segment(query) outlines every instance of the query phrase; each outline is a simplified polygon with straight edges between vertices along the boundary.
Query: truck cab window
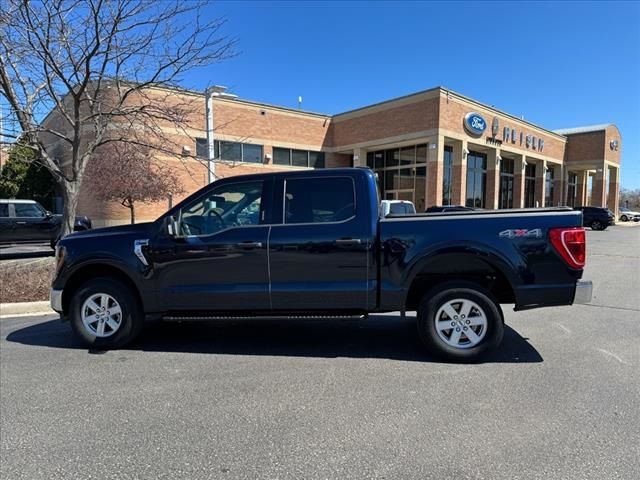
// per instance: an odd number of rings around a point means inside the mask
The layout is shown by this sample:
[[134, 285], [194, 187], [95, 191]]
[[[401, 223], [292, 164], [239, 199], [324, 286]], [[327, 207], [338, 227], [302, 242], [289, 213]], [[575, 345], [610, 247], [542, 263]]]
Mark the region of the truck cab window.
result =
[[258, 182], [246, 182], [223, 185], [213, 190], [193, 203], [181, 209], [179, 216], [180, 234], [186, 236], [198, 236], [211, 235], [228, 228], [261, 224], [261, 199], [263, 186], [261, 181]]
[[29, 203], [15, 203], [14, 205], [16, 217], [31, 218], [36, 218], [45, 217], [46, 215], [45, 211], [40, 208], [37, 204]]
[[286, 183], [285, 200], [285, 224], [338, 222], [347, 220], [355, 215], [355, 196], [353, 179], [345, 177], [327, 177], [319, 178], [288, 179]]

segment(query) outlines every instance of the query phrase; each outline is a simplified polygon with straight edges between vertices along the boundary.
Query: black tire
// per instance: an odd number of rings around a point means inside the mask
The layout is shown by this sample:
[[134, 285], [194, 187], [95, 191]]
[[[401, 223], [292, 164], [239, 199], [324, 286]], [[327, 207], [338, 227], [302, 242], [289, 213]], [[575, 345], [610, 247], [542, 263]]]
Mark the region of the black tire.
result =
[[606, 225], [602, 224], [603, 223], [597, 220], [593, 220], [591, 224], [591, 228], [592, 230], [601, 231], [606, 229]]
[[[70, 321], [74, 334], [81, 340], [90, 347], [104, 350], [121, 348], [136, 338], [141, 331], [144, 323], [142, 310], [137, 299], [127, 286], [114, 278], [106, 277], [101, 277], [90, 280], [81, 286], [74, 294], [71, 300], [69, 312]], [[114, 333], [106, 337], [100, 337], [93, 334], [83, 325], [81, 309], [84, 303], [89, 297], [101, 293], [106, 294], [116, 300], [121, 309], [121, 323]]]
[[[483, 354], [494, 349], [501, 343], [504, 333], [504, 321], [500, 305], [489, 292], [480, 286], [470, 282], [448, 282], [437, 287], [425, 294], [420, 303], [417, 310], [417, 322], [418, 332], [421, 340], [430, 353], [447, 360], [459, 362], [474, 362], [480, 360]], [[436, 327], [436, 313], [448, 302], [460, 299], [469, 300], [481, 308], [486, 319], [484, 335], [478, 343], [472, 346], [460, 347], [453, 347], [441, 338]]]
[[626, 215], [622, 215], [620, 218], [621, 221], [625, 222], [629, 221], [629, 219]]

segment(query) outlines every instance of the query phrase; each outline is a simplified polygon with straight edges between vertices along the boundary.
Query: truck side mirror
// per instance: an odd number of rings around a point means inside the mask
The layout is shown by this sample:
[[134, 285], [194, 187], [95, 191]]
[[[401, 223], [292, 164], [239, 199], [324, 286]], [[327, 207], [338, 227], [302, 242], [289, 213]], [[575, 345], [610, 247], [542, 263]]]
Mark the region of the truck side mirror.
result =
[[165, 230], [167, 234], [168, 237], [173, 238], [179, 236], [178, 222], [176, 220], [173, 216], [169, 216], [165, 217]]

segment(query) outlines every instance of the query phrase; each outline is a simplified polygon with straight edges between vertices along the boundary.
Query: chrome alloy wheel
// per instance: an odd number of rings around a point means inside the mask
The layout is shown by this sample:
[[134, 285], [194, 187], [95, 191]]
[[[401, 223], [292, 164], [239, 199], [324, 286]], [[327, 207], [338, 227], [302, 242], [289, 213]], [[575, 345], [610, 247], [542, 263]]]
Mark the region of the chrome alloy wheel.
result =
[[440, 307], [435, 316], [435, 325], [438, 336], [448, 345], [455, 348], [464, 349], [473, 347], [479, 343], [485, 337], [487, 330], [487, 319], [485, 313], [479, 305], [467, 299], [454, 299], [448, 301]]
[[116, 333], [122, 324], [122, 309], [116, 300], [108, 294], [102, 293], [98, 293], [92, 295], [86, 299], [81, 308], [81, 316], [84, 327], [90, 334], [101, 338], [108, 337]]

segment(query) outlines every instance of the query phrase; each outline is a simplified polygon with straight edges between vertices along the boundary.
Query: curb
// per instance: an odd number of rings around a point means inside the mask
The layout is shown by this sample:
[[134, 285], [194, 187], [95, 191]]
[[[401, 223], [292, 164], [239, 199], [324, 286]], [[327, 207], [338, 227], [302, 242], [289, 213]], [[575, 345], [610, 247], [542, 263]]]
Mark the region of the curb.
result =
[[49, 301], [38, 301], [36, 302], [4, 303], [0, 305], [0, 318], [9, 317], [20, 315], [20, 316], [27, 315], [35, 315], [56, 314], [56, 312], [51, 309]]

